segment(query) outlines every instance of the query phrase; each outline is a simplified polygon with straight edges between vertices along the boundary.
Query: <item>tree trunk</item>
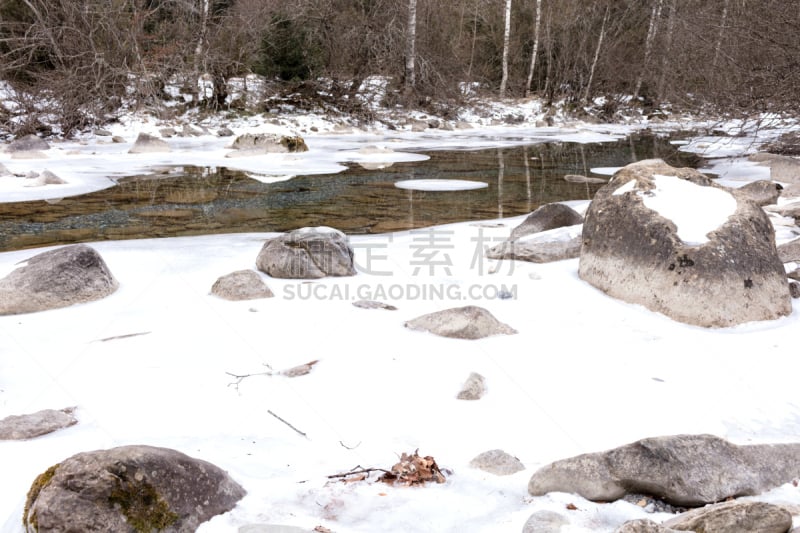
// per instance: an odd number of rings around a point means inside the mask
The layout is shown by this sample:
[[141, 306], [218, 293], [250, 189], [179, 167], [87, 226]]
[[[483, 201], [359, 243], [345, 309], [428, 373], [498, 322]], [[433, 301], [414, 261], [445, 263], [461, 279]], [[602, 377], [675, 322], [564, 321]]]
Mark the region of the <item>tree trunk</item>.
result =
[[665, 44], [663, 52], [661, 67], [661, 71], [658, 84], [658, 98], [659, 102], [663, 100], [665, 96], [666, 86], [666, 76], [670, 58], [672, 51], [672, 46], [676, 14], [676, 0], [670, 0], [667, 22], [667, 32], [665, 38]]
[[535, 24], [534, 29], [534, 40], [533, 47], [528, 75], [526, 83], [525, 96], [529, 97], [531, 92], [531, 88], [539, 46], [540, 27], [541, 17], [541, 0], [536, 0]]
[[637, 77], [634, 93], [634, 100], [638, 98], [641, 88], [643, 82], [644, 76], [648, 69], [652, 50], [653, 42], [657, 33], [658, 25], [658, 20], [662, 11], [663, 0], [656, 0], [652, 7], [650, 20], [645, 43], [644, 59], [642, 68]]
[[414, 88], [416, 84], [415, 61], [416, 22], [417, 0], [409, 0], [408, 15], [408, 25], [406, 37], [405, 79], [405, 89], [406, 93], [410, 93]]
[[506, 92], [508, 77], [508, 60], [510, 44], [511, 12], [512, 0], [506, 0], [505, 4], [503, 52], [502, 59], [502, 76], [500, 88], [500, 97], [503, 98]]
[[590, 97], [591, 87], [599, 58], [603, 42], [605, 37], [606, 27], [609, 15], [609, 7], [607, 6], [602, 23], [599, 37], [592, 64], [590, 70], [589, 78], [585, 90], [584, 99], [587, 103]]
[[204, 52], [205, 54], [204, 46], [206, 38], [209, 12], [209, 4], [210, 0], [199, 0], [200, 4], [200, 24], [199, 33], [195, 49], [193, 68], [194, 79], [193, 82], [197, 89], [198, 103], [207, 98], [205, 81], [200, 79], [203, 74], [205, 61]]
[[719, 58], [721, 53], [723, 36], [724, 36], [726, 25], [729, 6], [729, 0], [724, 0], [723, 9], [721, 17], [720, 26], [717, 38], [715, 45], [714, 54], [712, 65], [712, 73], [716, 75], [716, 67], [718, 66]]

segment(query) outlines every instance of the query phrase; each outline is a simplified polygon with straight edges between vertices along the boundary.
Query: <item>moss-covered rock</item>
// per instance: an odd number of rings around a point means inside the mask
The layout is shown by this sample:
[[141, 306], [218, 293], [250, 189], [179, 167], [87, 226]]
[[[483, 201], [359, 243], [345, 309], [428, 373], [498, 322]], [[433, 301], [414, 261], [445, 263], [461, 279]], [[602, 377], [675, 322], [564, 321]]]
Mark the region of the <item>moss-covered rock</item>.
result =
[[187, 533], [195, 531], [199, 525], [214, 516], [229, 511], [246, 492], [223, 471], [210, 463], [189, 457], [175, 450], [145, 446], [126, 446], [107, 450], [80, 453], [50, 468], [36, 478], [29, 492], [23, 517], [23, 524], [27, 531], [43, 532], [60, 531], [149, 533], [155, 531], [162, 532]]

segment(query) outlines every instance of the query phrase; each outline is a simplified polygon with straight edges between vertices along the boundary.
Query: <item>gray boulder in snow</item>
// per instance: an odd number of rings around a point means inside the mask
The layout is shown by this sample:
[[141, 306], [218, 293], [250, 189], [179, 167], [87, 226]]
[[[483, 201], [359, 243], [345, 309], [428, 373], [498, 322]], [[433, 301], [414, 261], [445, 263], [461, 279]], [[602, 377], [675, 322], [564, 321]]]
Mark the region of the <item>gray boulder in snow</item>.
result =
[[663, 526], [679, 531], [726, 533], [786, 533], [792, 526], [792, 514], [783, 507], [765, 502], [745, 501], [730, 501], [688, 511], [664, 522]]
[[276, 134], [264, 133], [247, 133], [237, 137], [230, 147], [240, 153], [234, 152], [226, 155], [233, 157], [241, 155], [255, 155], [269, 153], [306, 152], [308, 148], [303, 138], [299, 136], [281, 136]]
[[171, 151], [170, 145], [162, 139], [145, 133], [140, 133], [133, 145], [129, 150], [130, 154], [150, 153], [169, 152]]
[[759, 180], [747, 184], [741, 187], [731, 190], [743, 198], [749, 199], [760, 206], [775, 204], [780, 196], [783, 189], [781, 185], [769, 180]]
[[781, 244], [776, 248], [780, 259], [783, 263], [792, 262], [800, 262], [800, 238]]
[[298, 229], [266, 241], [256, 259], [256, 265], [259, 270], [273, 277], [296, 279], [314, 279], [330, 276], [351, 276], [357, 274], [353, 261], [354, 253], [345, 234], [337, 230], [326, 227], [311, 227]]
[[480, 454], [470, 461], [470, 466], [498, 476], [510, 475], [521, 471], [525, 469], [523, 463], [516, 457], [502, 450], [494, 449]]
[[648, 519], [638, 519], [626, 522], [622, 526], [615, 530], [615, 533], [672, 533], [678, 530], [671, 529], [658, 524]]
[[484, 376], [474, 372], [470, 374], [457, 395], [456, 398], [460, 400], [470, 400], [468, 401], [478, 400], [483, 397], [486, 392], [486, 382]]
[[800, 159], [786, 156], [769, 160], [768, 164], [770, 168], [770, 180], [790, 184], [800, 183]]
[[645, 439], [607, 451], [585, 454], [551, 463], [535, 472], [529, 481], [528, 490], [531, 495], [538, 496], [551, 492], [576, 493], [592, 501], [614, 501], [629, 493], [652, 495], [673, 505], [684, 506], [699, 506], [724, 500], [733, 497], [758, 494], [792, 481], [800, 475], [800, 444], [749, 445], [739, 446], [711, 435], [677, 435]]
[[[682, 322], [705, 327], [727, 327], [751, 321], [776, 319], [792, 312], [791, 302], [783, 266], [776, 251], [773, 228], [765, 212], [751, 201], [741, 199], [695, 170], [674, 168], [659, 160], [647, 160], [629, 165], [618, 171], [609, 183], [600, 189], [590, 204], [584, 221], [579, 271], [581, 278], [615, 298], [638, 304]], [[685, 194], [711, 194], [707, 188], [715, 189], [714, 200], [729, 205], [731, 214], [708, 231], [706, 243], [686, 243], [679, 237], [676, 223], [647, 206], [645, 202], [667, 195], [658, 188], [661, 182], [681, 185]]]
[[77, 419], [73, 416], [74, 408], [68, 408], [60, 410], [48, 409], [29, 414], [8, 416], [0, 421], [0, 440], [25, 440], [51, 433], [60, 429], [69, 427], [77, 423]]
[[248, 300], [273, 297], [274, 295], [258, 273], [252, 270], [239, 270], [221, 277], [214, 283], [211, 290], [211, 294], [227, 300], [235, 301]]
[[6, 147], [6, 151], [11, 153], [20, 152], [39, 152], [49, 150], [50, 146], [46, 141], [33, 134], [29, 134], [14, 140]]
[[580, 233], [567, 239], [559, 239], [549, 240], [543, 235], [531, 235], [514, 240], [505, 241], [486, 251], [486, 258], [500, 260], [518, 260], [536, 263], [546, 263], [576, 258], [580, 256], [582, 241]]
[[67, 183], [67, 182], [49, 170], [45, 169], [42, 173], [34, 177], [32, 175], [29, 179], [33, 182], [28, 186], [39, 186], [52, 185], [63, 184]]
[[560, 203], [549, 203], [541, 206], [534, 211], [519, 225], [512, 230], [509, 239], [511, 241], [516, 240], [527, 235], [561, 227], [576, 225], [583, 223], [583, 217], [576, 211], [567, 205]]
[[444, 337], [473, 340], [500, 334], [516, 334], [517, 330], [499, 321], [486, 309], [475, 306], [466, 306], [457, 308], [448, 309], [424, 315], [404, 323], [407, 328], [415, 330], [426, 331]]
[[97, 251], [83, 243], [59, 248], [38, 254], [26, 260], [22, 265], [0, 280], [0, 315], [21, 314], [65, 307], [104, 298], [117, 290], [118, 283]]
[[171, 449], [134, 445], [77, 454], [48, 469], [34, 481], [28, 494], [23, 520], [24, 527], [29, 531], [133, 532], [166, 531], [176, 533], [195, 532], [200, 524], [219, 514], [230, 511], [245, 494], [245, 490], [217, 466]]
[[562, 527], [567, 525], [571, 522], [562, 515], [553, 511], [546, 510], [542, 510], [534, 513], [530, 516], [523, 526], [522, 533], [560, 533]]

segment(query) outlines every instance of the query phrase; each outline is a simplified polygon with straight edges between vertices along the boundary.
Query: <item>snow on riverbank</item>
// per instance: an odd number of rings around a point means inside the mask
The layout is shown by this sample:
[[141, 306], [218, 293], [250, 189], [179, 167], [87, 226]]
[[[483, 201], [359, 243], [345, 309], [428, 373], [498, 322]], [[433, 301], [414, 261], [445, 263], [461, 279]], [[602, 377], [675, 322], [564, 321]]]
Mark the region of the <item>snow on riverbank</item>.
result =
[[[42, 313], [0, 317], [0, 417], [76, 405], [77, 426], [27, 442], [0, 442], [0, 532], [18, 533], [25, 493], [37, 474], [76, 452], [129, 444], [163, 445], [212, 462], [228, 471], [249, 492], [234, 510], [201, 526], [200, 532], [233, 532], [248, 523], [286, 524], [311, 530], [319, 524], [335, 532], [517, 532], [535, 510], [551, 509], [570, 519], [571, 531], [611, 532], [625, 520], [641, 517], [664, 519], [630, 503], [595, 504], [566, 493], [530, 498], [526, 489], [530, 474], [548, 462], [580, 453], [597, 451], [646, 437], [680, 433], [710, 433], [740, 443], [800, 441], [800, 412], [794, 372], [799, 307], [786, 319], [717, 330], [694, 328], [608, 297], [577, 278], [577, 259], [543, 265], [485, 260], [482, 249], [506, 238], [519, 218], [465, 223], [391, 234], [352, 237], [358, 275], [306, 283], [264, 277], [276, 297], [244, 302], [227, 302], [208, 294], [215, 279], [234, 270], [252, 268], [267, 233], [93, 243], [121, 284], [119, 291], [104, 300]], [[439, 148], [474, 148], [535, 142], [541, 139], [595, 142], [624, 135], [627, 127], [582, 125], [563, 130], [504, 126], [455, 132], [308, 134], [309, 154], [270, 155], [251, 160], [224, 158], [226, 140], [210, 136], [176, 142], [171, 154], [129, 156], [125, 147], [94, 139], [58, 144], [44, 161], [0, 159], [10, 170], [19, 171], [44, 163], [56, 174], [102, 177], [111, 168], [120, 175], [163, 164], [245, 165], [249, 171], [287, 174], [330, 171], [368, 144], [392, 149], [386, 156]], [[404, 328], [404, 322], [425, 313], [468, 304], [483, 306], [520, 333], [472, 341], [441, 338]], [[449, 471], [445, 484], [409, 489], [368, 480], [346, 484], [328, 477], [357, 467], [388, 468], [416, 448]], [[469, 467], [469, 461], [481, 452], [499, 448], [519, 458], [527, 470], [502, 478]], [[485, 376], [489, 392], [480, 401], [457, 401], [456, 394], [471, 371]], [[309, 375], [292, 378], [262, 375], [268, 369], [284, 369], [319, 359]], [[0, 277], [39, 250], [0, 253]], [[787, 484], [762, 499], [800, 504], [800, 489]], [[398, 310], [355, 308], [352, 300], [379, 298]], [[421, 261], [420, 248], [433, 243], [436, 261]], [[130, 143], [139, 131], [133, 128], [118, 132]], [[745, 180], [738, 164], [730, 163], [730, 171]], [[3, 199], [22, 188], [0, 190]]]

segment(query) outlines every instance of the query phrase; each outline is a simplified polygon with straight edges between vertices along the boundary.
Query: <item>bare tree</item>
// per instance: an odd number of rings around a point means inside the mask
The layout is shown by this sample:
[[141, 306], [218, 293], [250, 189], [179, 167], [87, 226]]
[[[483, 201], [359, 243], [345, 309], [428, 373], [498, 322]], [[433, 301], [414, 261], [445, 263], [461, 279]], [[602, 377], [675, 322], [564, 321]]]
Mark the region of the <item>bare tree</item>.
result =
[[535, 11], [534, 40], [527, 80], [526, 81], [525, 95], [526, 97], [530, 96], [532, 81], [534, 73], [539, 46], [541, 17], [541, 0], [536, 0]]
[[648, 30], [645, 41], [645, 45], [643, 65], [637, 77], [633, 96], [635, 100], [639, 96], [645, 74], [649, 66], [652, 49], [658, 28], [658, 20], [662, 11], [663, 0], [655, 0], [652, 7]]
[[512, 0], [505, 0], [504, 17], [503, 51], [502, 56], [502, 76], [499, 93], [501, 98], [505, 97], [509, 72], [508, 63], [510, 43], [511, 17]]
[[725, 34], [729, 8], [729, 4], [730, 0], [724, 0], [722, 13], [720, 19], [719, 29], [716, 42], [714, 48], [714, 54], [712, 64], [712, 70], [715, 71], [718, 65], [722, 47], [723, 38]]
[[408, 13], [408, 22], [406, 38], [405, 78], [405, 89], [407, 93], [414, 89], [416, 82], [415, 59], [416, 61], [416, 36], [417, 14], [417, 0], [409, 0]]
[[606, 6], [605, 12], [602, 23], [598, 40], [590, 70], [589, 78], [586, 84], [585, 91], [583, 99], [588, 102], [591, 94], [591, 88], [595, 73], [606, 32], [606, 27], [609, 16], [609, 6]]

